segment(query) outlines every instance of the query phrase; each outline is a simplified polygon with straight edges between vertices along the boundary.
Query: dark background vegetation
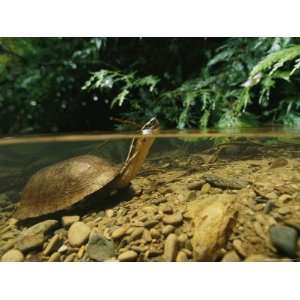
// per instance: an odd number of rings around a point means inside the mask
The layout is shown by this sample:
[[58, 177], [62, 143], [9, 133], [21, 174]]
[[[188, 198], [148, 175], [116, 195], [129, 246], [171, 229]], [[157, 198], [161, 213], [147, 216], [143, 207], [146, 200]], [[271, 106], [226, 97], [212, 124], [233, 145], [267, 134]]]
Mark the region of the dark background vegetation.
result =
[[0, 38], [0, 134], [40, 133], [124, 129], [132, 129], [124, 123], [117, 122], [116, 118], [140, 124], [153, 116], [157, 116], [164, 128], [189, 128], [258, 126], [267, 123], [278, 124], [286, 126], [299, 126], [300, 88], [299, 81], [300, 57], [299, 38], [277, 38]]

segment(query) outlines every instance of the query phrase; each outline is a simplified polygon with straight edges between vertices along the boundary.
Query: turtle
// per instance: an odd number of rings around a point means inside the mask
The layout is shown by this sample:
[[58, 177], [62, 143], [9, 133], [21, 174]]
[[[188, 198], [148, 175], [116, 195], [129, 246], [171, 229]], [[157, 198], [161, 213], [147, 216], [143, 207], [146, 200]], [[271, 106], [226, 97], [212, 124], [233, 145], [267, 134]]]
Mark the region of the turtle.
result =
[[140, 129], [141, 135], [133, 138], [125, 161], [121, 167], [119, 167], [106, 160], [95, 155], [86, 154], [70, 158], [41, 169], [31, 176], [25, 186], [21, 193], [19, 203], [13, 217], [19, 220], [29, 219], [42, 216], [72, 208], [73, 206], [82, 202], [97, 192], [105, 189], [112, 190], [116, 190], [126, 188], [139, 171], [143, 164], [155, 139], [155, 133], [159, 133], [159, 123], [156, 118], [152, 118]]

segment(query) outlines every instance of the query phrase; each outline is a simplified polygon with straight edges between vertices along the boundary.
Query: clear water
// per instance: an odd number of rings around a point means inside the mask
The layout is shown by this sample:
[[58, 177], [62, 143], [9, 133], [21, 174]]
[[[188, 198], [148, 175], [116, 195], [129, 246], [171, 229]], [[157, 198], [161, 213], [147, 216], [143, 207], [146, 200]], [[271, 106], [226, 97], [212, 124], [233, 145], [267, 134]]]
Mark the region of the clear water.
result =
[[[190, 186], [207, 174], [211, 174], [224, 178], [249, 181], [256, 192], [255, 198], [263, 198], [247, 208], [251, 210], [254, 217], [249, 214], [249, 222], [255, 220], [255, 214], [269, 214], [278, 224], [286, 224], [289, 220], [297, 217], [298, 183], [297, 175], [300, 169], [300, 132], [296, 130], [287, 130], [280, 128], [261, 128], [251, 129], [220, 131], [166, 131], [156, 135], [156, 140], [142, 169], [133, 181], [133, 186], [137, 185], [142, 191], [138, 193], [127, 203], [121, 202], [111, 209], [120, 209], [125, 205], [130, 211], [132, 203], [142, 201], [141, 207], [150, 205], [152, 200], [168, 194], [173, 194], [180, 200], [173, 202], [167, 202], [176, 210], [187, 193], [192, 193], [194, 198], [205, 194], [205, 191], [195, 189]], [[106, 159], [119, 166], [126, 158], [128, 149], [133, 137], [140, 137], [132, 133], [114, 133], [110, 134], [92, 133], [87, 134], [28, 136], [0, 138], [0, 210], [1, 222], [7, 222], [20, 199], [20, 193], [30, 176], [40, 169], [62, 160], [84, 154], [92, 154]], [[241, 260], [252, 254], [262, 254], [271, 259], [282, 259], [288, 256], [285, 252], [280, 254], [269, 245], [264, 248], [260, 245], [262, 241], [253, 242], [253, 252], [250, 244], [245, 247], [249, 253], [245, 254], [237, 253]], [[245, 226], [241, 222], [241, 237], [237, 228], [222, 250], [216, 259], [221, 261], [223, 254], [233, 249], [232, 243], [233, 239], [240, 239], [244, 244]], [[211, 189], [206, 194], [223, 194], [229, 192], [237, 193], [234, 189], [215, 186], [211, 185]], [[283, 184], [293, 186], [290, 190], [279, 189], [279, 174]], [[265, 208], [268, 201], [273, 201], [276, 207], [271, 213]], [[294, 209], [295, 215], [290, 212], [284, 213], [277, 212], [284, 207]], [[279, 201], [280, 197], [291, 197], [291, 205]], [[285, 159], [288, 164], [275, 166], [279, 159]], [[176, 190], [176, 186], [180, 186], [183, 191], [180, 199], [180, 191]], [[264, 228], [264, 224], [260, 224], [264, 233], [268, 234]], [[259, 229], [256, 228], [258, 240], [263, 238], [259, 237]], [[133, 203], [132, 209], [136, 209]]]

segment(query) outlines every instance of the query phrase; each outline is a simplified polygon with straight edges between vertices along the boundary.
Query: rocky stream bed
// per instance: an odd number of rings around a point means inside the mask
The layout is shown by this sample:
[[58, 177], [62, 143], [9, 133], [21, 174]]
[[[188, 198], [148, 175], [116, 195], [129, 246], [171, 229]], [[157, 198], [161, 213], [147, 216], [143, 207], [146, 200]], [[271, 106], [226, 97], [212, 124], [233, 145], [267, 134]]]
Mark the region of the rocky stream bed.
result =
[[5, 193], [0, 194], [0, 253], [1, 261], [47, 261], [51, 262], [104, 261], [168, 261], [185, 262], [194, 261], [251, 262], [296, 261], [300, 260], [300, 160], [292, 157], [264, 157], [253, 159], [224, 160], [221, 156], [213, 160], [211, 155], [190, 154], [185, 160], [166, 157], [156, 160], [147, 161], [139, 175], [133, 181], [130, 189], [132, 196], [117, 194], [120, 202], [104, 210], [95, 208], [82, 214], [71, 212], [62, 216], [41, 221], [34, 224], [21, 224], [11, 216], [15, 205], [10, 201]]

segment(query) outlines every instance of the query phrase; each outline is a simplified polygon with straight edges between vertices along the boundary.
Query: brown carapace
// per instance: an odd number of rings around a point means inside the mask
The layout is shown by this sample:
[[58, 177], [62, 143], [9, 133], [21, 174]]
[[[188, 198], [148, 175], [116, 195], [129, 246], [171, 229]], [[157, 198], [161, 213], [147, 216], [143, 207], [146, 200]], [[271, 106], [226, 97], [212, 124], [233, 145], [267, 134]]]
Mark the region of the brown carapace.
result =
[[156, 118], [153, 118], [141, 128], [141, 136], [133, 139], [127, 157], [121, 169], [115, 166], [109, 162], [99, 157], [92, 155], [84, 155], [71, 158], [57, 163], [40, 170], [31, 177], [27, 183], [21, 195], [20, 202], [16, 211], [14, 217], [20, 220], [37, 217], [51, 213], [67, 209], [82, 201], [90, 195], [106, 187], [113, 190], [123, 188], [129, 185], [131, 180], [136, 176], [150, 150], [155, 138], [154, 134], [159, 131], [159, 123]]

